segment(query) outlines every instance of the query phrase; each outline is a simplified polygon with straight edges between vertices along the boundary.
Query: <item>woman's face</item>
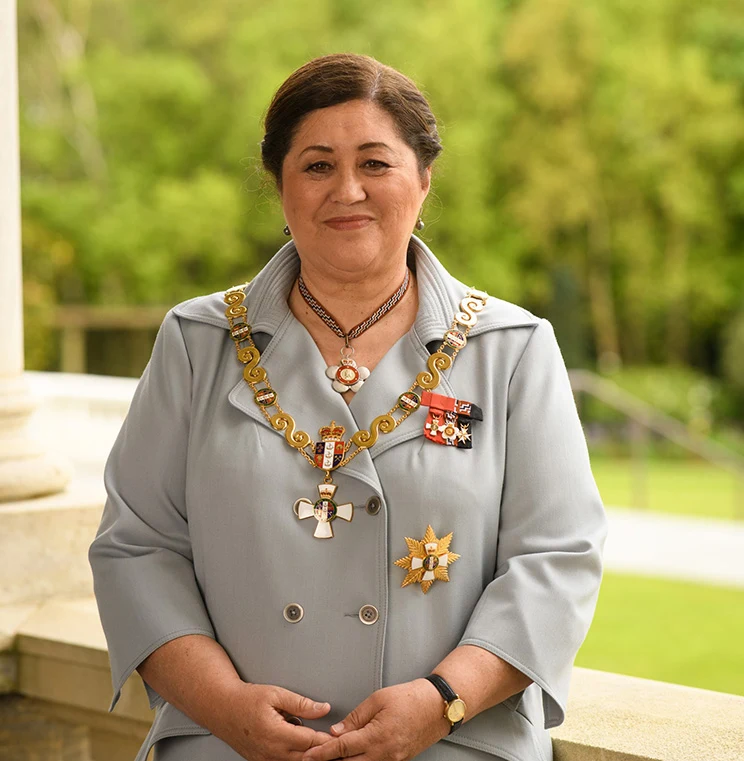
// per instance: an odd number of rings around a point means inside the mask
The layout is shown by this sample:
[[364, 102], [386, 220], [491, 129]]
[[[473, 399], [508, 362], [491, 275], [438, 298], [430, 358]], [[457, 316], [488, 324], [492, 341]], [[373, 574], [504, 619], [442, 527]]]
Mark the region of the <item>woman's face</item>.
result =
[[422, 175], [419, 171], [415, 153], [398, 135], [393, 119], [386, 111], [370, 101], [355, 100], [309, 113], [302, 121], [282, 166], [281, 198], [285, 217], [304, 264], [308, 264], [328, 275], [346, 279], [383, 272], [404, 260], [408, 242], [430, 185], [430, 168]]

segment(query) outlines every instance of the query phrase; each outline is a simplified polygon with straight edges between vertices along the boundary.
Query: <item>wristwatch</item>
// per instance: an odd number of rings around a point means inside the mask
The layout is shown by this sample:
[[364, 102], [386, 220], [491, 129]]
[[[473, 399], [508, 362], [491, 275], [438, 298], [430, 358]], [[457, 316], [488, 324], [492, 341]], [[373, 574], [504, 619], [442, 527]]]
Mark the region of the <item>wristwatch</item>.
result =
[[466, 703], [457, 695], [444, 678], [436, 674], [431, 674], [425, 678], [433, 684], [437, 689], [445, 702], [444, 716], [451, 724], [450, 734], [460, 727], [463, 721], [466, 711]]

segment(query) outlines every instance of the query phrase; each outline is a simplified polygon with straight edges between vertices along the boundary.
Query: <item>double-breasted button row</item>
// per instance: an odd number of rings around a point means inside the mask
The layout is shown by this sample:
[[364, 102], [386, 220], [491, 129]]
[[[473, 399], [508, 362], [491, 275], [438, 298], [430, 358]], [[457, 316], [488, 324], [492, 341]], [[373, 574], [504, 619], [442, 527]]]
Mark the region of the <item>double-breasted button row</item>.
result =
[[[284, 607], [283, 614], [285, 620], [291, 623], [297, 623], [301, 621], [304, 616], [304, 608], [298, 603], [291, 603]], [[367, 604], [361, 607], [358, 613], [358, 617], [363, 624], [368, 625], [375, 624], [379, 618], [379, 612], [375, 606]]]
[[304, 610], [302, 606], [297, 603], [291, 603], [284, 607], [283, 615], [286, 620], [291, 623], [298, 623], [304, 616]]
[[361, 607], [358, 614], [362, 623], [366, 625], [371, 625], [376, 623], [379, 618], [379, 613], [376, 607], [368, 604]]
[[365, 507], [366, 511], [371, 515], [377, 515], [380, 511], [382, 504], [381, 499], [377, 496], [371, 496], [367, 501]]

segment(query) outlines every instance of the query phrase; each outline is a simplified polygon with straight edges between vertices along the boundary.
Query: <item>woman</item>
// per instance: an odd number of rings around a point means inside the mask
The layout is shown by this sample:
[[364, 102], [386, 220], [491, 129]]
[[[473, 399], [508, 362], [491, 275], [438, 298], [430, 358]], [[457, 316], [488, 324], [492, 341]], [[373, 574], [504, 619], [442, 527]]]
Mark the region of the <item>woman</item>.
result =
[[549, 323], [512, 304], [467, 289], [448, 274], [422, 242], [411, 235], [430, 186], [432, 164], [441, 148], [430, 106], [409, 79], [369, 57], [338, 54], [314, 60], [297, 70], [279, 89], [266, 116], [262, 160], [276, 182], [291, 239], [249, 285], [179, 304], [166, 318], [105, 472], [109, 498], [90, 554], [101, 615], [109, 644], [116, 701], [122, 684], [136, 668], [158, 713], [138, 761], [153, 747], [160, 761], [259, 759], [499, 759], [546, 761], [552, 757], [548, 728], [562, 722], [573, 658], [588, 629], [597, 596], [605, 521], [563, 362]]

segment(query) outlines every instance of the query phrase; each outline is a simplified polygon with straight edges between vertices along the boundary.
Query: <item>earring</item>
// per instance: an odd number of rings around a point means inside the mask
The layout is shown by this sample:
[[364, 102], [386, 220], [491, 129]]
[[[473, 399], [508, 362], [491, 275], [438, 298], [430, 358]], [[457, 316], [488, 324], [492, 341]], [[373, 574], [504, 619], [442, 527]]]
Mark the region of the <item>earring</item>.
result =
[[284, 229], [283, 227], [283, 232], [285, 236], [291, 236], [291, 232], [288, 226], [289, 225], [285, 225]]
[[415, 228], [420, 231], [420, 230], [424, 229], [425, 225], [424, 221], [420, 216], [415, 224]]

